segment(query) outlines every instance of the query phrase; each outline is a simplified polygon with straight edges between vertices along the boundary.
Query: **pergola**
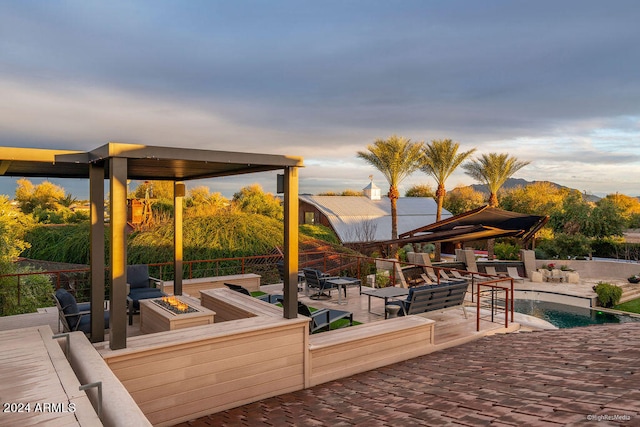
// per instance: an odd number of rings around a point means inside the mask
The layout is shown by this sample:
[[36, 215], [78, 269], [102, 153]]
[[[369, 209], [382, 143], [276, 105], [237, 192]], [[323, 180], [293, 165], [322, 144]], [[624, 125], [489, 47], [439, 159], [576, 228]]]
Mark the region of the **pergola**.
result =
[[183, 221], [182, 202], [185, 192], [184, 181], [277, 170], [284, 170], [284, 293], [283, 314], [285, 318], [297, 318], [298, 226], [298, 168], [304, 165], [301, 157], [127, 144], [112, 142], [88, 152], [14, 147], [0, 147], [0, 176], [5, 176], [89, 179], [91, 227], [90, 237], [91, 299], [91, 341], [104, 341], [104, 320], [101, 314], [105, 292], [104, 214], [105, 208], [105, 179], [109, 179], [110, 239], [110, 329], [109, 342], [111, 350], [126, 348], [126, 287], [127, 243], [126, 236], [127, 214], [127, 180], [166, 180], [174, 182], [174, 294], [182, 295], [182, 272], [183, 254], [182, 225]]

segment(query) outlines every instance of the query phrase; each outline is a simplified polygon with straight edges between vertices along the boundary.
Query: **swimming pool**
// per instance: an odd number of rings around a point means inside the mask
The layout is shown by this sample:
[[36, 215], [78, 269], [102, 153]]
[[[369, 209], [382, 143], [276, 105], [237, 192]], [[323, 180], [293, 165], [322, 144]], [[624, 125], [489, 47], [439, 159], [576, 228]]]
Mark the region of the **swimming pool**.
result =
[[560, 328], [568, 328], [591, 325], [609, 323], [639, 322], [640, 318], [627, 315], [606, 312], [595, 309], [586, 308], [550, 302], [531, 300], [515, 299], [514, 306], [515, 311], [542, 319]]

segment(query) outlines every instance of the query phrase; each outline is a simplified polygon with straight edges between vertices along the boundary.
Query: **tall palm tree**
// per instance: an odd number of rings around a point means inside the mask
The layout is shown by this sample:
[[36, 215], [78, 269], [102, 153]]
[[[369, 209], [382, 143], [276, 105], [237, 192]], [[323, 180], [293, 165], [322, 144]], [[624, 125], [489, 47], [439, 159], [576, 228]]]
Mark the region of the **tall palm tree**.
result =
[[530, 163], [529, 161], [519, 161], [516, 157], [511, 157], [507, 154], [490, 153], [484, 154], [478, 159], [473, 160], [461, 166], [465, 169], [466, 174], [487, 186], [490, 193], [489, 200], [489, 205], [496, 208], [499, 204], [497, 194], [502, 185], [519, 170]]
[[[505, 182], [519, 170], [531, 162], [525, 161], [519, 161], [516, 157], [511, 157], [507, 154], [490, 153], [488, 154], [483, 154], [479, 159], [471, 161], [461, 166], [465, 169], [465, 173], [488, 187], [490, 193], [489, 200], [489, 206], [493, 207], [497, 207], [499, 203], [497, 196], [499, 190]], [[493, 260], [495, 239], [488, 239], [487, 246], [489, 260]]]
[[[450, 139], [432, 140], [423, 150], [424, 158], [421, 170], [435, 179], [437, 184], [436, 197], [437, 205], [436, 222], [441, 221], [441, 214], [445, 196], [446, 195], [445, 182], [456, 169], [477, 150], [475, 148], [467, 151], [458, 153], [459, 143], [455, 143]], [[435, 261], [440, 261], [440, 251], [441, 247], [440, 243], [436, 243]]]
[[[391, 203], [392, 237], [394, 240], [398, 238], [397, 225], [397, 200], [400, 195], [398, 188], [399, 184], [408, 176], [420, 167], [422, 159], [422, 148], [424, 144], [421, 142], [415, 143], [408, 139], [394, 135], [385, 140], [381, 139], [376, 140], [372, 145], [367, 146], [367, 151], [358, 151], [357, 156], [370, 164], [380, 171], [388, 181], [390, 187], [388, 194]], [[395, 245], [391, 250], [395, 253]]]
[[459, 143], [455, 143], [450, 139], [434, 140], [423, 148], [424, 160], [421, 170], [434, 178], [437, 184], [436, 196], [437, 206], [436, 221], [440, 221], [442, 208], [444, 200], [446, 194], [445, 183], [452, 173], [472, 154], [477, 150], [475, 148], [464, 152], [458, 153]]

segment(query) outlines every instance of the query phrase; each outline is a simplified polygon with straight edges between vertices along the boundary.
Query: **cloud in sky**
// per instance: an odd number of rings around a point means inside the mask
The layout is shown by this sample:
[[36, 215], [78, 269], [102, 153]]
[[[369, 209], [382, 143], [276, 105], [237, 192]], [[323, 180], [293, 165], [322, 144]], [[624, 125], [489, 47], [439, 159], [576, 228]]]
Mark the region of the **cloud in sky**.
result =
[[[452, 138], [465, 148], [477, 147], [480, 153], [505, 152], [532, 163], [516, 175], [527, 180], [547, 180], [599, 194], [617, 191], [638, 196], [636, 173], [640, 165], [640, 25], [640, 4], [635, 1], [562, 1], [517, 2], [507, 1], [338, 1], [316, 2], [282, 1], [124, 1], [45, 2], [29, 1], [0, 3], [0, 145], [90, 150], [108, 141], [301, 155], [307, 166], [300, 174], [300, 191], [309, 192], [363, 188], [372, 173], [381, 187], [384, 178], [354, 155], [376, 139], [398, 134], [417, 140]], [[255, 178], [217, 182], [227, 195]], [[473, 181], [460, 171], [447, 181], [449, 187]], [[404, 182], [404, 187], [430, 180], [419, 172]], [[0, 179], [0, 192], [11, 194], [15, 184]], [[271, 176], [256, 176], [269, 188]]]

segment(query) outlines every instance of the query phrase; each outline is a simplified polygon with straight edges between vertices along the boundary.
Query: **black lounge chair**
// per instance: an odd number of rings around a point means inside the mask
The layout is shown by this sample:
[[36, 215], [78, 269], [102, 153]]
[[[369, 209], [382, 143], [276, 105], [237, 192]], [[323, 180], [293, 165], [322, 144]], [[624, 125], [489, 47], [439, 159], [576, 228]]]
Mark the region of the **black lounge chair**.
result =
[[[63, 332], [81, 331], [88, 335], [91, 331], [91, 320], [90, 303], [77, 303], [75, 297], [64, 289], [60, 288], [53, 294], [59, 313], [59, 327], [61, 323], [63, 327]], [[109, 312], [104, 310], [104, 321], [105, 329], [109, 329]]]
[[[256, 298], [263, 301], [273, 304], [277, 304], [283, 300], [283, 295], [278, 295], [267, 294], [256, 297]], [[250, 296], [252, 296], [249, 290], [239, 285], [227, 283], [224, 283], [225, 286], [234, 291]]]
[[449, 282], [415, 287], [410, 289], [406, 299], [397, 301], [389, 302], [388, 305], [400, 305], [399, 316], [422, 313], [457, 306], [461, 306], [466, 317], [467, 315], [463, 304], [468, 285], [465, 280], [453, 280]]
[[349, 319], [349, 326], [353, 326], [353, 314], [350, 312], [331, 309], [321, 309], [311, 312], [308, 306], [301, 302], [298, 302], [298, 314], [304, 316], [311, 318], [310, 327], [310, 332], [314, 333], [323, 329], [330, 330], [330, 325], [334, 322], [341, 319]]
[[129, 326], [133, 323], [132, 317], [134, 313], [138, 313], [140, 308], [140, 300], [147, 299], [160, 298], [167, 295], [158, 286], [162, 287], [162, 281], [158, 279], [149, 276], [148, 264], [140, 264], [136, 265], [127, 265], [127, 285], [129, 289], [127, 300], [129, 320]]

